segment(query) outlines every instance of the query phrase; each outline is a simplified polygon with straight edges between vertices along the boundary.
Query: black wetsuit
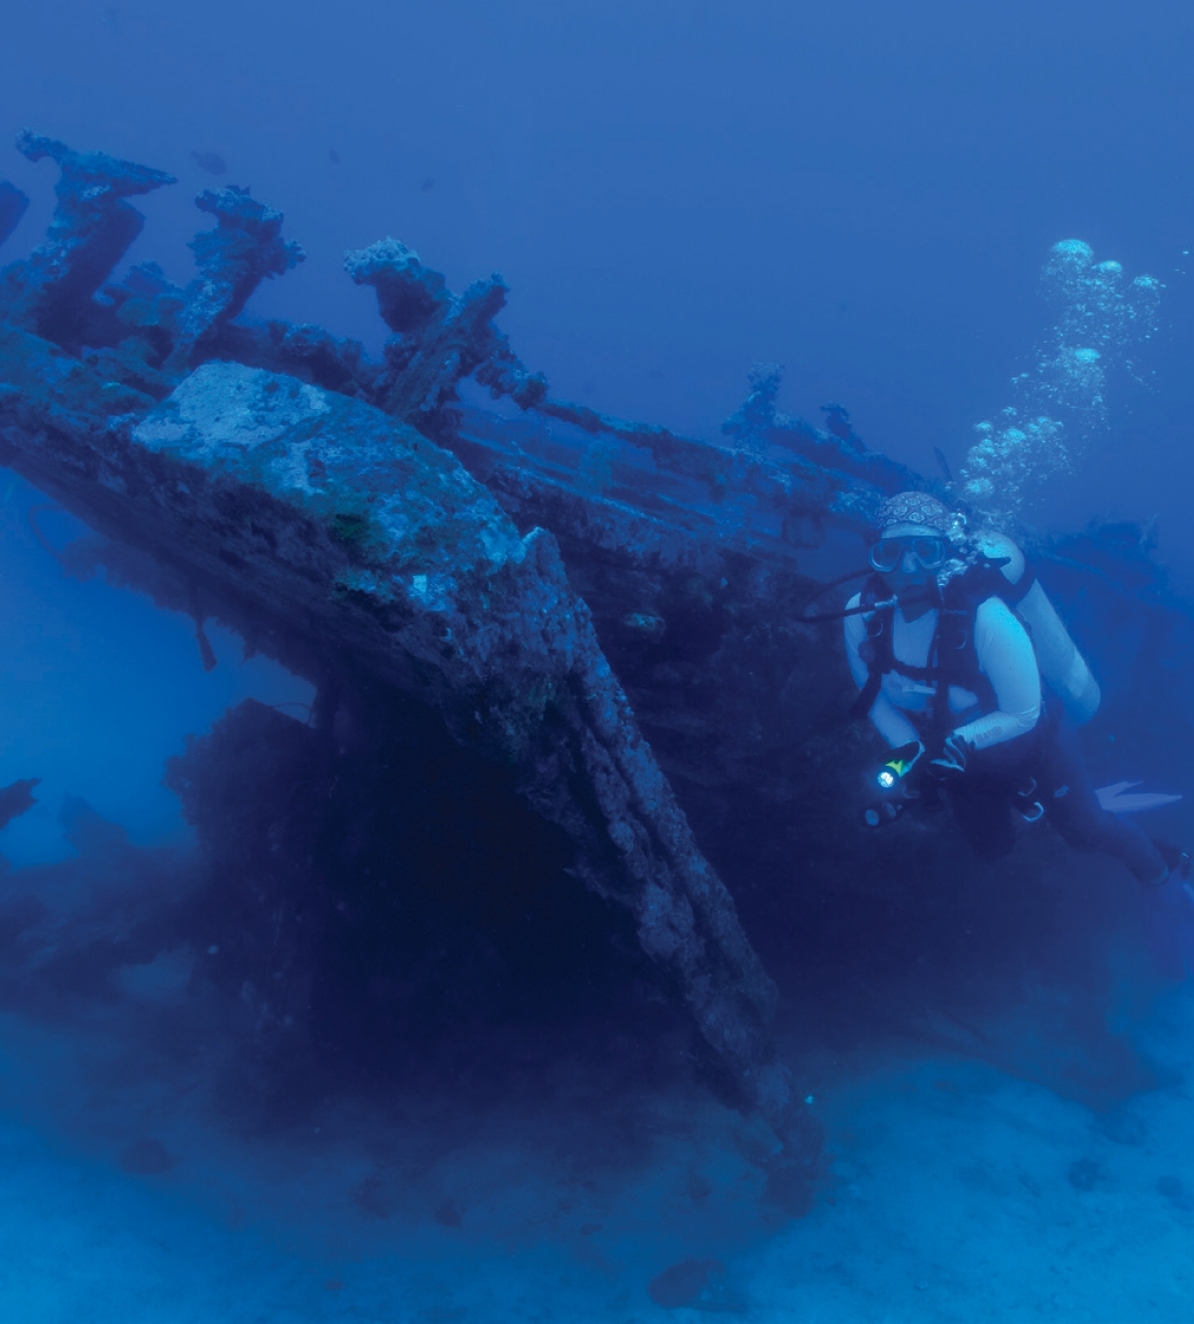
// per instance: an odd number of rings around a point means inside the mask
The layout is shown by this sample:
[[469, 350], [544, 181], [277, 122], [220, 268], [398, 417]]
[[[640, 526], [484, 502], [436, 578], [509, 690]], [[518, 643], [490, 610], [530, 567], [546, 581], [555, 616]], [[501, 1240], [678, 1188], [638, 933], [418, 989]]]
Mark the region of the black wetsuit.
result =
[[1152, 840], [1131, 820], [1109, 812], [1100, 804], [1080, 749], [1076, 731], [1059, 700], [1051, 696], [1034, 731], [974, 755], [966, 774], [951, 782], [948, 795], [957, 820], [975, 852], [982, 858], [996, 858], [1010, 851], [1015, 843], [1014, 814], [1019, 806], [1029, 810], [1034, 802], [1040, 803], [1049, 822], [1070, 846], [1079, 851], [1108, 853], [1120, 859], [1142, 883], [1154, 883], [1166, 874], [1166, 861]]

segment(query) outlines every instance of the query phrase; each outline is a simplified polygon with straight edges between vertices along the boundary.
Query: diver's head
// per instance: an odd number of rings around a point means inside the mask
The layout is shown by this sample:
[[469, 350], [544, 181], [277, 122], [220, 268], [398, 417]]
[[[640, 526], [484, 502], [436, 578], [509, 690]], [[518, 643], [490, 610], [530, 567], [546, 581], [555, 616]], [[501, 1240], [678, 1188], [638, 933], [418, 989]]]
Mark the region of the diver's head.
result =
[[960, 517], [946, 508], [936, 497], [922, 491], [906, 491], [886, 499], [880, 507], [874, 523], [874, 534], [868, 550], [870, 563], [888, 582], [897, 594], [903, 589], [928, 585], [955, 555], [954, 544], [960, 539], [962, 528]]

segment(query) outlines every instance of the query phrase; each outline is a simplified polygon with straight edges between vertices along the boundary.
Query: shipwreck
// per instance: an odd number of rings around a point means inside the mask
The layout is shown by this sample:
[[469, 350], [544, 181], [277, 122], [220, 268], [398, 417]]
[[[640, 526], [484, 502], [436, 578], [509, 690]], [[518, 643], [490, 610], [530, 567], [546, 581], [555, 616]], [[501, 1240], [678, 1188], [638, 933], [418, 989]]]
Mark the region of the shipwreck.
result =
[[[317, 327], [244, 317], [254, 289], [303, 260], [279, 213], [236, 186], [203, 192], [196, 206], [215, 222], [192, 242], [198, 274], [181, 289], [150, 264], [113, 274], [144, 221], [129, 199], [175, 182], [165, 173], [25, 133], [19, 150], [58, 167], [57, 208], [43, 243], [0, 275], [0, 459], [85, 521], [98, 537], [76, 552], [196, 620], [217, 619], [318, 687], [310, 724], [253, 705], [229, 716], [168, 773], [213, 860], [211, 878], [239, 915], [239, 941], [223, 936], [211, 977], [255, 989], [259, 1024], [300, 1037], [312, 999], [312, 951], [329, 952], [345, 925], [376, 926], [401, 889], [402, 832], [391, 806], [410, 784], [382, 774], [396, 746], [472, 760], [533, 818], [550, 825], [548, 874], [604, 899], [699, 1030], [709, 1069], [738, 1104], [765, 1117], [793, 1165], [815, 1172], [821, 1141], [799, 1068], [776, 1052], [774, 958], [795, 962], [874, 892], [876, 849], [890, 877], [908, 877], [917, 860], [857, 834], [849, 757], [869, 737], [845, 726], [845, 667], [818, 665], [830, 637], [799, 620], [799, 604], [858, 561], [858, 534], [885, 494], [935, 483], [867, 448], [837, 405], [820, 427], [776, 413], [777, 370], [762, 368], [716, 445], [556, 399], [494, 323], [508, 292], [497, 275], [457, 293], [394, 238], [346, 255], [346, 276], [373, 289], [390, 336], [379, 359]], [[1071, 617], [1080, 637], [1110, 612], [1162, 646], [1144, 650], [1123, 627], [1101, 661], [1122, 679], [1183, 647], [1190, 627], [1138, 529], [1043, 541], [1033, 550], [1056, 598], [1086, 604]], [[20, 224], [26, 199], [0, 184], [0, 241]], [[251, 764], [261, 793], [255, 820], [227, 769]], [[461, 402], [466, 378], [490, 392], [491, 410]], [[1190, 723], [1185, 698], [1168, 719]]]

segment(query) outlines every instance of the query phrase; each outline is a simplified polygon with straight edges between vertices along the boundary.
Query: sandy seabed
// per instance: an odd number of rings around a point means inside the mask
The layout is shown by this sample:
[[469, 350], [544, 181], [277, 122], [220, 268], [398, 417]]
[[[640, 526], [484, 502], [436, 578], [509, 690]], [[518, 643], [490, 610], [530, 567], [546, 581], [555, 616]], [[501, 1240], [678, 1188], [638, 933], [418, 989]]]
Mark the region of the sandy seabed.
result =
[[[1168, 993], [1133, 1035], [1167, 1082], [1102, 1113], [963, 1056], [887, 1049], [881, 1058], [858, 1059], [818, 1106], [830, 1138], [832, 1169], [809, 1215], [794, 1221], [768, 1206], [754, 1147], [764, 1143], [750, 1123], [708, 1101], [655, 1101], [636, 1110], [636, 1139], [617, 1155], [584, 1152], [583, 1135], [562, 1144], [556, 1123], [513, 1114], [482, 1133], [421, 1154], [417, 1120], [388, 1148], [373, 1119], [339, 1114], [303, 1140], [235, 1141], [199, 1121], [183, 1099], [81, 1068], [79, 1042], [8, 1022], [1, 1090], [10, 1103], [0, 1127], [0, 1318], [24, 1324], [131, 1324], [452, 1321], [693, 1321], [718, 1315], [809, 1324], [984, 1320], [1187, 1321], [1194, 1317], [1194, 1111], [1185, 1081], [1194, 1064], [1194, 985]], [[73, 1095], [64, 1107], [37, 1110], [20, 1080], [32, 1070]]]

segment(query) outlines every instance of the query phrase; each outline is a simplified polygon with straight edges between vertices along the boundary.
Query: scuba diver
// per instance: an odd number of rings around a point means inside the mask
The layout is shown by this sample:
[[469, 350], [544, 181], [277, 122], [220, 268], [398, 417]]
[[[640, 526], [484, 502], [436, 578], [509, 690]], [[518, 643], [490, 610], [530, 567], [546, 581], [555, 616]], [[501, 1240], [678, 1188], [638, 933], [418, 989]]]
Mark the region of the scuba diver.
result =
[[978, 856], [993, 859], [1011, 850], [1015, 839], [1013, 814], [1031, 822], [1044, 816], [1076, 850], [1106, 852], [1120, 859], [1142, 883], [1157, 886], [1189, 876], [1189, 857], [1176, 848], [1153, 840], [1136, 825], [1105, 808], [1086, 771], [1074, 727], [1094, 715], [1101, 697], [1097, 684], [1014, 541], [996, 532], [967, 533], [964, 519], [927, 493], [909, 490], [887, 499], [879, 510], [868, 558], [874, 573], [846, 607], [845, 650], [859, 693], [853, 713], [867, 716], [891, 749], [875, 780], [884, 796], [866, 811], [872, 826], [894, 818], [914, 800], [935, 807], [943, 790], [964, 833]]

